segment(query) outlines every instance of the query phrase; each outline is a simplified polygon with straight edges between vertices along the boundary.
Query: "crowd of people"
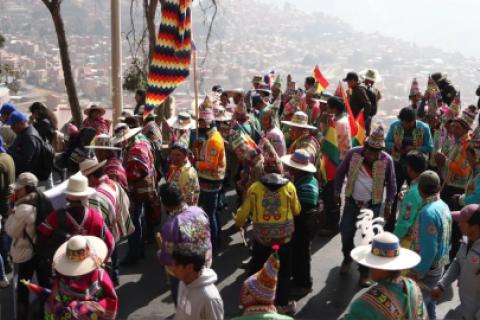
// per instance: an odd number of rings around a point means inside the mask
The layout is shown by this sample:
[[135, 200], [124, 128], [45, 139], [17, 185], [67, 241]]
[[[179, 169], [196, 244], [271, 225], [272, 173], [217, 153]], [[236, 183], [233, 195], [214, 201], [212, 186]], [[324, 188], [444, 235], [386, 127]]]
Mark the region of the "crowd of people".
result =
[[[197, 111], [176, 113], [173, 96], [149, 113], [145, 112], [145, 91], [137, 90], [134, 113], [124, 112], [119, 119], [106, 119], [103, 106], [92, 104], [84, 109], [85, 119], [80, 127], [69, 121], [60, 128], [54, 113], [43, 102], [32, 103], [29, 116], [7, 101], [0, 108], [0, 219], [0, 288], [9, 287], [12, 268], [17, 276], [14, 290], [16, 319], [115, 319], [120, 301], [115, 293], [121, 267], [136, 266], [145, 255], [145, 247], [156, 243], [159, 264], [164, 266], [176, 312], [175, 319], [224, 319], [223, 300], [216, 286], [215, 259], [225, 246], [220, 214], [227, 206], [226, 193], [236, 193], [234, 223], [252, 256], [246, 267], [248, 275], [239, 294], [242, 315], [236, 319], [290, 319], [296, 312], [295, 301], [312, 291], [311, 244], [315, 236], [332, 237], [340, 233], [343, 258], [339, 274], [348, 274], [354, 261], [358, 264], [360, 290], [341, 317], [347, 319], [436, 319], [436, 302], [454, 281], [458, 280], [463, 319], [480, 319], [480, 126], [474, 126], [480, 103], [461, 109], [460, 94], [443, 73], [431, 74], [422, 93], [417, 79], [413, 79], [408, 104], [388, 128], [377, 120], [383, 94], [374, 86], [379, 74], [373, 69], [359, 76], [355, 71], [346, 74], [347, 91], [340, 83], [334, 95], [321, 90], [315, 77], [307, 77], [302, 88], [297, 88], [289, 75], [284, 86], [279, 76], [253, 76], [251, 89], [224, 90], [219, 84], [203, 99]], [[125, 256], [120, 257], [116, 246], [125, 238], [129, 243]], [[365, 238], [360, 245], [356, 236], [358, 228]]]

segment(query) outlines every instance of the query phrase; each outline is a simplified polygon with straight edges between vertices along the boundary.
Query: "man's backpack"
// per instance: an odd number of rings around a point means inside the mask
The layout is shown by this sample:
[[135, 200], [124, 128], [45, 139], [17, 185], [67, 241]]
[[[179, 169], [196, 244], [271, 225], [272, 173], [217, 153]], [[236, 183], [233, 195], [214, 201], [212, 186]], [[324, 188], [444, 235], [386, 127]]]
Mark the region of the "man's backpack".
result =
[[372, 87], [366, 86], [365, 85], [365, 89], [367, 96], [369, 99], [371, 103], [371, 112], [370, 116], [372, 117], [375, 116], [378, 110], [377, 105], [377, 95], [375, 91]]
[[58, 217], [58, 226], [53, 232], [50, 237], [46, 238], [41, 235], [40, 234], [35, 243], [29, 238], [24, 230], [24, 233], [31, 243], [34, 249], [34, 253], [39, 260], [49, 263], [53, 262], [53, 257], [56, 251], [64, 242], [68, 240], [71, 234], [67, 229], [66, 225], [67, 213], [68, 212], [64, 209], [57, 211]]
[[34, 172], [38, 179], [41, 181], [48, 179], [51, 173], [52, 173], [55, 154], [55, 152], [51, 144], [43, 140], [41, 137], [33, 135], [38, 141], [40, 146], [40, 150], [38, 158], [37, 165]]

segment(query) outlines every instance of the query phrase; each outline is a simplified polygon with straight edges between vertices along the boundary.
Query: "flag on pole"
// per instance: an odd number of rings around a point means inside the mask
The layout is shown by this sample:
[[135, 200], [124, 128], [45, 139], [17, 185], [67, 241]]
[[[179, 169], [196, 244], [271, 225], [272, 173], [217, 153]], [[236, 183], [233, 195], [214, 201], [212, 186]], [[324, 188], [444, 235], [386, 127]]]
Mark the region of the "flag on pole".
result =
[[362, 110], [356, 119], [357, 129], [357, 134], [354, 136], [352, 136], [352, 147], [359, 146], [363, 146], [364, 142], [366, 138], [366, 133], [364, 115], [364, 111]]
[[364, 143], [366, 136], [365, 123], [363, 111], [361, 111], [359, 115], [355, 118], [352, 111], [346, 92], [340, 80], [335, 92], [335, 96], [342, 98], [346, 107], [348, 114], [349, 123], [351, 130], [352, 146], [360, 146]]
[[51, 291], [50, 289], [42, 287], [36, 284], [29, 281], [30, 280], [21, 279], [20, 282], [21, 283], [25, 286], [33, 293], [39, 296], [46, 297], [47, 297], [50, 295]]
[[321, 169], [322, 176], [325, 181], [331, 181], [335, 179], [336, 169], [340, 162], [340, 152], [338, 148], [337, 132], [334, 119], [331, 117], [329, 117], [328, 124], [325, 134], [321, 149], [322, 152]]
[[166, 0], [162, 2], [161, 11], [161, 21], [157, 35], [155, 48], [149, 68], [148, 81], [144, 117], [152, 111], [154, 107], [159, 105], [188, 77], [191, 61], [192, 46], [191, 33], [191, 6], [192, 0]]
[[339, 81], [337, 88], [335, 92], [335, 96], [342, 98], [346, 107], [346, 109], [348, 114], [348, 118], [351, 131], [351, 136], [353, 137], [357, 135], [358, 129], [357, 124], [350, 105], [347, 95], [341, 81]]
[[315, 78], [316, 86], [316, 93], [320, 93], [322, 92], [328, 87], [329, 83], [327, 79], [323, 76], [318, 65], [316, 65], [313, 72], [313, 77]]

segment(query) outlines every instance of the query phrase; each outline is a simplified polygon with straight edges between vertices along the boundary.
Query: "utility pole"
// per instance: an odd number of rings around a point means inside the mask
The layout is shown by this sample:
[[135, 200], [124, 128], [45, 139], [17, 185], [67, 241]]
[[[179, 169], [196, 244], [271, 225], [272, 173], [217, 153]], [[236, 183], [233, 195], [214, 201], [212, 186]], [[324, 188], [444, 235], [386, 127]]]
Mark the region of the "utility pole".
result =
[[113, 125], [115, 125], [123, 110], [123, 99], [122, 76], [122, 57], [121, 34], [121, 0], [111, 0], [111, 84], [112, 106], [112, 115]]

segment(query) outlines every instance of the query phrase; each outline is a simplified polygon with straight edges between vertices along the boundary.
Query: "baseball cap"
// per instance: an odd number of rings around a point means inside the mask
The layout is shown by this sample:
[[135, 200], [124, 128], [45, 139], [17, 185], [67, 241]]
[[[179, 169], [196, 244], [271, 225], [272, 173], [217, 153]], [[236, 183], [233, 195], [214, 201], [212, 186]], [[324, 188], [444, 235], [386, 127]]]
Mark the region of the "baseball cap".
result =
[[15, 190], [18, 190], [27, 186], [37, 187], [38, 183], [38, 179], [33, 173], [27, 172], [23, 172], [25, 173], [20, 174], [17, 179], [13, 186]]
[[0, 113], [1, 115], [6, 114], [10, 114], [15, 111], [17, 110], [12, 102], [7, 102], [3, 104], [0, 110]]
[[357, 81], [359, 80], [359, 77], [357, 73], [353, 72], [348, 72], [346, 76], [343, 80], [344, 81], [354, 80]]
[[14, 125], [19, 122], [26, 122], [28, 119], [25, 113], [18, 111], [13, 111], [10, 115], [6, 123], [6, 124], [11, 126]]
[[[459, 211], [456, 211], [452, 212], [452, 217], [457, 223], [469, 222], [470, 218], [480, 209], [480, 205], [476, 204], [471, 204], [464, 207]], [[480, 214], [476, 214], [479, 215], [480, 218]]]

